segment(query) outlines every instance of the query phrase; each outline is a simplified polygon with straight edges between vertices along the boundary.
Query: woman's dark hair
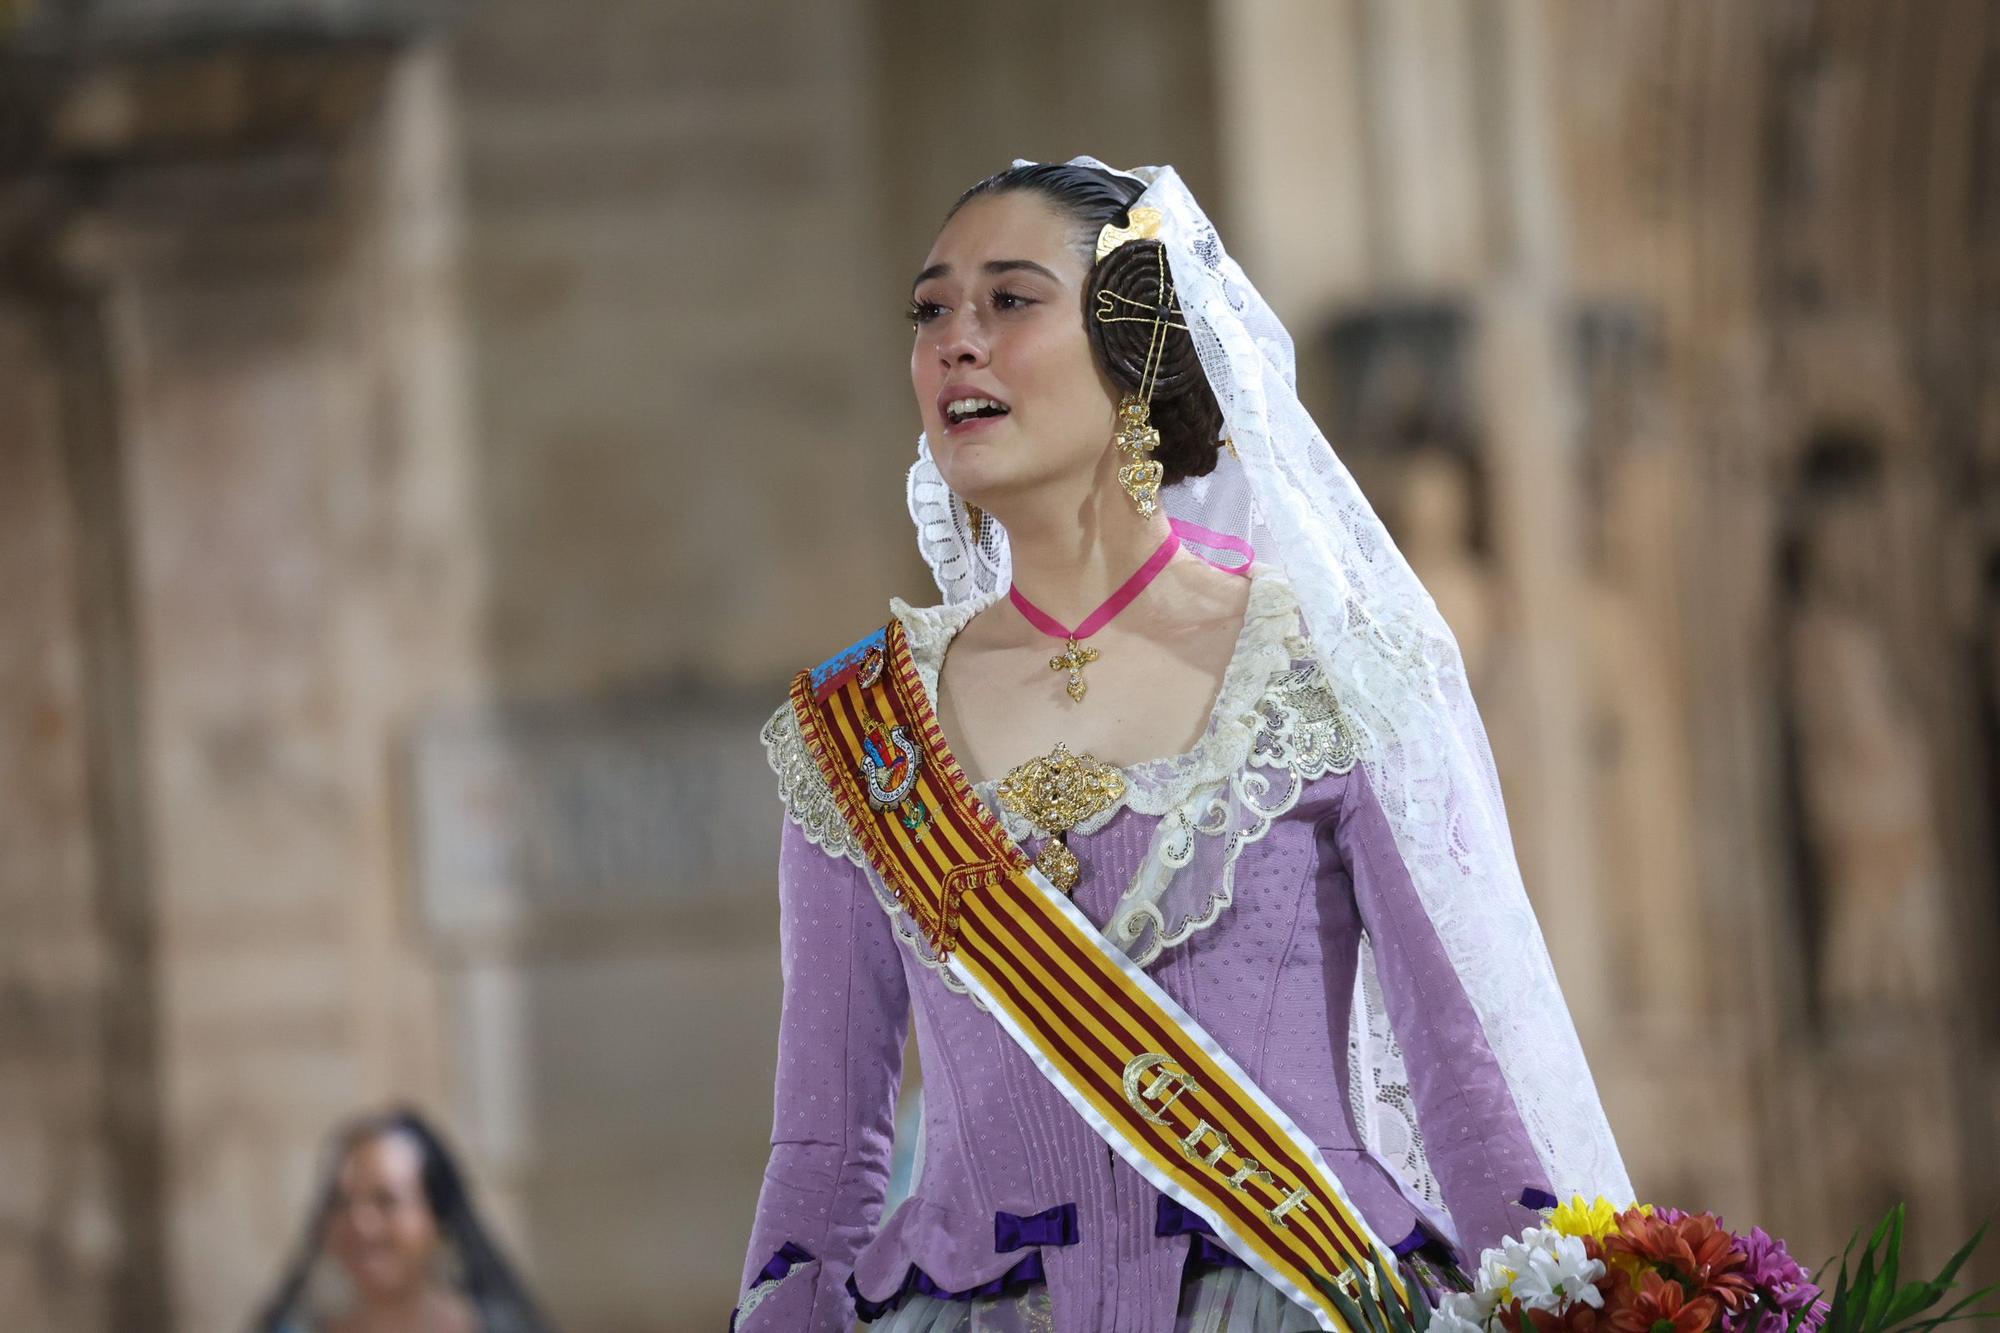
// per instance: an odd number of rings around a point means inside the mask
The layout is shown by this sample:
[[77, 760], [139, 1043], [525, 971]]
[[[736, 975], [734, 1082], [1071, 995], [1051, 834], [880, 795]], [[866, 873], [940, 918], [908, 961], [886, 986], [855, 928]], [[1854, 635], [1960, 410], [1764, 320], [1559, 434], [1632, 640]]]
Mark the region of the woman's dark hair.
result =
[[343, 1163], [357, 1147], [380, 1136], [406, 1136], [419, 1150], [421, 1187], [442, 1241], [455, 1248], [461, 1273], [461, 1291], [477, 1311], [481, 1333], [551, 1333], [552, 1328], [517, 1279], [480, 1220], [458, 1163], [430, 1123], [416, 1111], [405, 1108], [350, 1120], [336, 1129], [304, 1236], [293, 1261], [271, 1299], [252, 1325], [252, 1333], [286, 1333], [303, 1328], [308, 1281], [325, 1242], [325, 1231], [338, 1197], [338, 1179]]
[[[1085, 326], [1101, 365], [1121, 390], [1139, 391], [1154, 328], [1151, 319], [1103, 322], [1094, 316], [1102, 292], [1109, 292], [1120, 306], [1128, 303], [1154, 311], [1173, 302], [1172, 278], [1160, 243], [1132, 239], [1094, 263], [1085, 284], [1082, 310]], [[1162, 439], [1154, 457], [1162, 464], [1164, 484], [1212, 472], [1219, 453], [1222, 415], [1186, 329], [1169, 327], [1155, 373], [1150, 416]], [[1013, 167], [979, 181], [962, 194], [945, 217], [947, 221], [966, 203], [981, 196], [1015, 192], [1034, 192], [1075, 219], [1087, 258], [1103, 225], [1130, 226], [1129, 209], [1143, 191], [1141, 182], [1097, 169], [1067, 164], [1037, 163]]]

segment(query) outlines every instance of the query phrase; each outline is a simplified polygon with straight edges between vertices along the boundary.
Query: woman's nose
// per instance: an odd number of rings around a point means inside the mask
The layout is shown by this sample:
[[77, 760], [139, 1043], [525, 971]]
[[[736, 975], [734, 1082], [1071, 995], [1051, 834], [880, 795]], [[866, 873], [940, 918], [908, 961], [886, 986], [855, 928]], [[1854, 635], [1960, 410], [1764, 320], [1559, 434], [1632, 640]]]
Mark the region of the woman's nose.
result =
[[973, 312], [953, 312], [945, 328], [941, 330], [937, 347], [940, 360], [948, 367], [983, 364], [987, 356], [987, 344], [976, 316]]

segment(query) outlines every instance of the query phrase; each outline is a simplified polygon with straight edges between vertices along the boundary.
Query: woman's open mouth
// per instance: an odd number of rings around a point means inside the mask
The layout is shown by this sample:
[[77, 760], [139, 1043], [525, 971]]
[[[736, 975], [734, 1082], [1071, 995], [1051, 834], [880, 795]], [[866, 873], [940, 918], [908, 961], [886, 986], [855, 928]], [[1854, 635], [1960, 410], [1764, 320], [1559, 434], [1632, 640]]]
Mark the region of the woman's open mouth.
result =
[[983, 425], [1000, 419], [1009, 414], [1011, 408], [998, 400], [982, 396], [962, 395], [951, 398], [941, 406], [947, 434], [955, 434], [975, 430]]

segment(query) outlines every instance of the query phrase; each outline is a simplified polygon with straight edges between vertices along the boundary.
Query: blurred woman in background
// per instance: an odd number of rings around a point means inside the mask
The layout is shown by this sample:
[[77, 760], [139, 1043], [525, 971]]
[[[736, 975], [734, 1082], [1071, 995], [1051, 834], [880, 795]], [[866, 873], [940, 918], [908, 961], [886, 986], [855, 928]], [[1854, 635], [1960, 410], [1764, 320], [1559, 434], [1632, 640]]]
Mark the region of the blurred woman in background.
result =
[[414, 1111], [400, 1110], [354, 1120], [335, 1133], [328, 1166], [298, 1255], [253, 1327], [254, 1333], [546, 1333], [550, 1328], [479, 1220], [458, 1164], [429, 1124]]

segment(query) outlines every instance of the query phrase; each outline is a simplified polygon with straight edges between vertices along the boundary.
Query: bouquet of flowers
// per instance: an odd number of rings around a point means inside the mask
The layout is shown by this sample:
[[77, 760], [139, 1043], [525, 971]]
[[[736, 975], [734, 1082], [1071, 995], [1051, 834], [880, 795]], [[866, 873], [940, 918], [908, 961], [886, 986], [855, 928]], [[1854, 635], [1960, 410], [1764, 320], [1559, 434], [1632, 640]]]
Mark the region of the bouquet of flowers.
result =
[[[1717, 1216], [1638, 1204], [1621, 1210], [1603, 1198], [1588, 1203], [1579, 1196], [1547, 1213], [1544, 1226], [1532, 1227], [1484, 1252], [1469, 1290], [1445, 1293], [1433, 1309], [1416, 1281], [1406, 1284], [1412, 1298], [1408, 1312], [1395, 1302], [1361, 1298], [1357, 1287], [1322, 1283], [1355, 1333], [1922, 1333], [1982, 1314], [1968, 1308], [1996, 1289], [1976, 1291], [1937, 1315], [1927, 1313], [1953, 1288], [1956, 1273], [1983, 1236], [1984, 1227], [1953, 1256], [1936, 1278], [1898, 1285], [1904, 1211], [1900, 1205], [1877, 1227], [1850, 1277], [1851, 1241], [1830, 1297], [1781, 1242], [1755, 1227], [1745, 1235], [1730, 1231]], [[1373, 1293], [1387, 1289], [1387, 1274], [1376, 1272]]]

